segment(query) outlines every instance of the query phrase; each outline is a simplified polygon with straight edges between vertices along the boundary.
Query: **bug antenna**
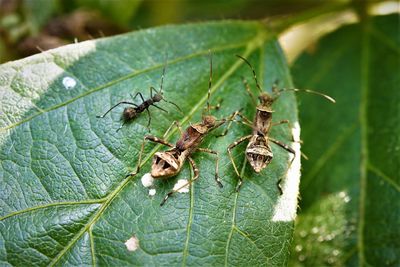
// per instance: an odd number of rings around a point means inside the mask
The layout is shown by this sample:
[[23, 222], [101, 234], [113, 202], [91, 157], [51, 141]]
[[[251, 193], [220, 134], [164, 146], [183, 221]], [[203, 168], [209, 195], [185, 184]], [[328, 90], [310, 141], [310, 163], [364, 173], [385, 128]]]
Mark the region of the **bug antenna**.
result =
[[211, 93], [212, 77], [212, 54], [211, 50], [209, 50], [210, 64], [210, 74], [208, 86], [208, 90], [207, 103], [207, 111], [209, 115], [210, 113], [210, 97]]
[[258, 82], [258, 81], [255, 70], [249, 61], [243, 57], [239, 55], [236, 55], [237, 57], [241, 59], [251, 68], [255, 82], [256, 82], [256, 85], [260, 92], [264, 92], [263, 91], [260, 86]]
[[161, 78], [160, 87], [160, 92], [162, 95], [163, 91], [163, 83], [166, 69], [168, 60], [168, 53], [166, 53], [166, 56], [164, 65], [162, 74]]
[[277, 91], [278, 93], [287, 91], [302, 92], [309, 93], [321, 96], [329, 101], [333, 103], [336, 103], [335, 99], [333, 98], [328, 95], [315, 91], [307, 89], [302, 89], [292, 88], [288, 89], [284, 88], [282, 89], [278, 89]]

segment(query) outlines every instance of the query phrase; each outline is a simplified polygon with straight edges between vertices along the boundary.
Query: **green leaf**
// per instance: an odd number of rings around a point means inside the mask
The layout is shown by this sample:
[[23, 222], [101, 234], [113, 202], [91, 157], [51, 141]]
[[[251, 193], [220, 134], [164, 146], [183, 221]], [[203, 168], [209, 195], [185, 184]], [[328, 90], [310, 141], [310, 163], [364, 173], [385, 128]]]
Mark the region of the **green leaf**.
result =
[[[169, 110], [169, 115], [152, 107], [152, 134], [161, 137], [173, 120], [178, 120], [185, 126], [199, 120], [206, 100], [209, 71], [208, 51], [213, 50], [213, 70], [212, 105], [223, 99], [222, 110], [212, 112], [220, 119], [241, 108], [247, 117], [252, 117], [256, 111], [242, 84], [243, 75], [255, 89], [250, 69], [234, 55], [239, 54], [249, 59], [256, 69], [262, 86], [268, 90], [276, 79], [282, 87], [291, 87], [291, 80], [285, 59], [275, 38], [266, 32], [261, 24], [241, 21], [164, 27], [135, 32], [129, 34], [71, 45], [0, 66], [1, 105], [0, 109], [1, 145], [1, 160], [0, 261], [5, 265], [195, 265], [258, 265], [281, 266], [287, 263], [298, 192], [298, 169], [293, 169], [284, 181], [284, 194], [280, 195], [276, 185], [278, 180], [287, 175], [289, 154], [273, 144], [274, 160], [264, 171], [257, 175], [244, 162], [243, 145], [235, 150], [234, 156], [239, 166], [246, 166], [244, 173], [245, 181], [240, 193], [234, 192], [237, 180], [226, 152], [227, 146], [240, 137], [251, 133], [251, 129], [239, 124], [234, 126], [225, 138], [214, 138], [221, 128], [205, 140], [201, 147], [210, 147], [220, 152], [220, 175], [224, 185], [223, 189], [218, 188], [214, 180], [215, 156], [196, 152], [194, 158], [200, 170], [200, 178], [191, 186], [189, 194], [177, 194], [171, 197], [163, 207], [158, 206], [162, 199], [179, 179], [189, 178], [191, 174], [187, 164], [178, 176], [155, 182], [157, 193], [153, 198], [139, 180], [150, 168], [149, 159], [160, 146], [146, 145], [145, 154], [147, 161], [138, 175], [128, 179], [124, 176], [136, 167], [140, 146], [146, 133], [147, 115], [143, 115], [117, 133], [122, 106], [103, 119], [96, 118], [112, 105], [140, 91], [148, 98], [150, 86], [158, 87], [167, 51], [168, 61], [164, 85], [166, 98], [177, 103], [185, 111], [183, 116], [165, 102], [160, 105]], [[276, 101], [274, 117], [276, 121], [288, 119], [294, 127], [298, 119], [294, 95], [286, 92]], [[272, 129], [271, 136], [289, 145], [292, 137], [287, 126], [279, 126]], [[139, 250], [129, 251], [124, 243], [132, 237], [139, 239]], [[177, 131], [168, 137], [172, 142], [178, 139]]]
[[303, 126], [302, 137], [304, 144], [304, 152], [311, 159], [304, 162], [301, 189], [301, 210], [297, 222], [293, 255], [291, 263], [295, 266], [321, 266], [326, 265], [345, 266], [398, 266], [400, 262], [400, 236], [399, 232], [400, 216], [400, 178], [399, 174], [400, 158], [400, 110], [399, 101], [400, 37], [398, 33], [398, 14], [380, 17], [376, 17], [367, 22], [344, 27], [325, 37], [317, 44], [315, 51], [303, 54], [294, 65], [293, 69], [296, 85], [301, 88], [317, 88], [336, 98], [337, 105], [326, 105], [322, 100], [309, 97], [302, 97], [300, 107], [301, 111], [300, 118]]

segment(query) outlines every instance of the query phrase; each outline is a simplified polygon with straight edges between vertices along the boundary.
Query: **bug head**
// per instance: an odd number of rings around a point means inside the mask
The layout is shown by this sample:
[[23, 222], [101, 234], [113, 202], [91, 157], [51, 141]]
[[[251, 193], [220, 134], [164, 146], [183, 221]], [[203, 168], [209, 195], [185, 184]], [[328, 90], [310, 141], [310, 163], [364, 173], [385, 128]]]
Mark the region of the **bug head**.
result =
[[165, 178], [177, 175], [179, 172], [181, 167], [178, 160], [179, 154], [178, 156], [177, 152], [173, 153], [163, 152], [158, 152], [154, 154], [151, 170], [151, 175], [155, 178]]
[[262, 92], [264, 93], [261, 93], [258, 97], [261, 105], [264, 106], [270, 106], [268, 107], [272, 106], [272, 105], [275, 100], [275, 98], [267, 93], [266, 92]]
[[137, 114], [136, 110], [132, 107], [126, 107], [123, 111], [121, 119], [126, 122], [132, 120], [132, 119], [136, 118]]
[[266, 140], [265, 137], [259, 136], [254, 139], [255, 140], [250, 140], [249, 144], [246, 150], [246, 156], [248, 161], [256, 173], [258, 173], [262, 170], [271, 162], [273, 158], [273, 154], [271, 149]]
[[216, 125], [216, 121], [217, 121], [215, 117], [210, 115], [204, 115], [202, 118], [202, 124], [207, 127], [210, 128], [214, 127]]

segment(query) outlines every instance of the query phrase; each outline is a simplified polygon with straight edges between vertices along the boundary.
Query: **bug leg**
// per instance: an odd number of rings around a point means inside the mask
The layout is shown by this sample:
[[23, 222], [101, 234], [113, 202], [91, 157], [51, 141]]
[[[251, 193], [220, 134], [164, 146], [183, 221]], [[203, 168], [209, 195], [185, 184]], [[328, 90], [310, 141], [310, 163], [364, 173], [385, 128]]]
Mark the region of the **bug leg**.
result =
[[180, 132], [181, 136], [183, 133], [182, 129], [178, 121], [174, 121], [168, 128], [164, 134], [163, 136], [164, 140], [172, 129], [174, 125], [175, 126], [176, 126]]
[[[241, 123], [245, 125], [250, 127], [250, 128], [254, 129], [254, 127], [252, 124], [252, 122], [239, 112], [241, 112], [241, 110], [239, 110], [235, 112], [225, 120], [229, 121], [229, 122], [227, 126], [223, 132], [219, 135], [215, 136], [217, 137], [221, 137], [226, 135], [232, 124], [232, 122]], [[235, 117], [238, 116], [243, 119], [240, 121], [236, 120]]]
[[218, 152], [207, 148], [198, 148], [197, 151], [208, 153], [216, 155], [216, 163], [215, 176], [215, 180], [219, 187], [222, 188], [223, 186], [218, 174], [219, 172], [219, 156]]
[[210, 110], [219, 110], [221, 107], [221, 105], [223, 101], [223, 99], [219, 99], [217, 105], [212, 105], [210, 106]]
[[[292, 130], [292, 126], [289, 121], [289, 120], [281, 120], [281, 121], [273, 123], [272, 124], [271, 126], [276, 126], [284, 124], [288, 125], [287, 126], [288, 131], [290, 134]], [[290, 135], [291, 137], [291, 141], [294, 142], [295, 142], [292, 134]]]
[[126, 175], [126, 177], [133, 176], [135, 176], [140, 170], [140, 169], [142, 162], [142, 157], [144, 150], [144, 148], [146, 141], [150, 141], [156, 143], [162, 144], [169, 147], [174, 147], [173, 145], [162, 139], [160, 139], [154, 136], [148, 135], [146, 135], [143, 139], [143, 140], [139, 154], [138, 165], [137, 163], [136, 171], [130, 173]]
[[251, 98], [254, 105], [257, 106], [257, 102], [256, 98], [252, 92], [251, 93], [250, 87], [247, 81], [243, 76], [242, 79], [244, 85], [247, 92]]
[[193, 170], [194, 174], [194, 175], [193, 179], [192, 179], [183, 185], [178, 188], [172, 190], [166, 194], [164, 198], [160, 204], [160, 206], [163, 206], [169, 197], [183, 188], [188, 186], [198, 179], [199, 177], [199, 170], [193, 159], [190, 157], [188, 157], [189, 162]]
[[[290, 153], [294, 155], [293, 156], [288, 166], [288, 168], [289, 170], [293, 162], [296, 157], [296, 152], [289, 146], [279, 141], [272, 138], [269, 138], [270, 142], [271, 141], [280, 147], [284, 149]], [[282, 196], [283, 193], [281, 183], [282, 182], [282, 178], [280, 178], [277, 183], [277, 186], [279, 191]]]
[[239, 190], [243, 182], [243, 180], [239, 172], [235, 163], [232, 155], [231, 150], [237, 146], [241, 143], [251, 138], [252, 136], [253, 135], [249, 135], [241, 138], [236, 141], [228, 146], [227, 150], [229, 155], [229, 157], [231, 161], [235, 171], [238, 177], [239, 181], [237, 186], [236, 191], [240, 191]]
[[103, 118], [112, 110], [118, 106], [122, 104], [126, 104], [135, 106], [136, 107], [138, 106], [134, 103], [126, 101], [122, 101], [118, 103], [113, 106], [102, 115], [95, 116], [98, 118]]
[[281, 121], [274, 123], [273, 122], [271, 126], [275, 126], [283, 124], [287, 124], [286, 123], [290, 126], [289, 124], [289, 120], [281, 120]]

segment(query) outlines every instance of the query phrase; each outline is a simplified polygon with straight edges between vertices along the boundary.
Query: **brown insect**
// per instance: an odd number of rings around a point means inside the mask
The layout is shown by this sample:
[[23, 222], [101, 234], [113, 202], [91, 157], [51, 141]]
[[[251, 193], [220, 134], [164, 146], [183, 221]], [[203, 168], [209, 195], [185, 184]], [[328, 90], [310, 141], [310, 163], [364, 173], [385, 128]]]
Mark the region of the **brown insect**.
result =
[[[256, 112], [254, 122], [252, 122], [238, 111], [234, 114], [242, 119], [240, 122], [252, 128], [253, 130], [252, 134], [240, 138], [229, 146], [227, 150], [231, 161], [239, 180], [236, 191], [240, 190], [243, 180], [233, 159], [231, 150], [243, 142], [249, 140], [245, 153], [248, 162], [256, 173], [260, 172], [269, 165], [273, 158], [273, 153], [270, 145], [270, 141], [294, 155], [289, 165], [291, 165], [296, 155], [295, 151], [289, 146], [269, 136], [269, 134], [271, 127], [290, 122], [287, 120], [283, 120], [276, 123], [272, 123], [272, 118], [273, 110], [272, 106], [279, 96], [281, 92], [287, 91], [304, 92], [316, 94], [324, 97], [335, 104], [334, 99], [326, 95], [311, 90], [291, 89], [278, 89], [274, 84], [273, 89], [273, 94], [271, 95], [262, 90], [258, 82], [255, 71], [249, 61], [241, 56], [236, 55], [241, 59], [251, 68], [256, 85], [260, 93], [258, 97], [259, 101], [258, 105], [255, 97], [251, 91], [247, 81], [243, 79], [246, 91], [248, 92], [253, 102], [256, 106]], [[225, 135], [231, 125], [231, 121], [224, 132], [221, 136]], [[279, 179], [278, 184], [278, 188], [282, 194]]]
[[[207, 110], [207, 114], [203, 114], [201, 123], [192, 124], [183, 132], [178, 122], [173, 122], [164, 135], [162, 139], [149, 135], [145, 136], [140, 151], [138, 165], [136, 171], [127, 176], [133, 176], [139, 172], [144, 146], [146, 141], [150, 141], [170, 147], [168, 151], [156, 152], [153, 158], [151, 169], [151, 176], [157, 179], [163, 179], [177, 175], [181, 170], [186, 160], [188, 160], [194, 172], [194, 177], [189, 181], [180, 187], [171, 191], [165, 196], [160, 205], [162, 206], [171, 195], [194, 182], [199, 178], [199, 170], [191, 155], [196, 152], [204, 152], [216, 155], [215, 179], [219, 187], [223, 187], [221, 181], [218, 175], [218, 171], [219, 157], [218, 152], [207, 148], [201, 148], [199, 147], [206, 135], [211, 131], [221, 126], [227, 120], [225, 119], [217, 120], [214, 116], [210, 115], [210, 111], [211, 107], [209, 101], [211, 92], [212, 76], [212, 56], [210, 51], [210, 75], [208, 87]], [[174, 145], [165, 140], [165, 138], [174, 125], [178, 128], [181, 134], [180, 138]]]
[[[137, 96], [140, 96], [142, 103], [138, 105], [132, 102], [126, 101], [122, 101], [118, 103], [113, 106], [102, 115], [100, 116], [95, 116], [98, 118], [103, 118], [112, 110], [121, 104], [125, 104], [130, 105], [135, 107], [127, 107], [122, 111], [121, 119], [123, 122], [117, 130], [118, 132], [125, 124], [130, 122], [137, 118], [142, 112], [147, 111], [148, 115], [148, 122], [147, 127], [150, 132], [151, 115], [149, 109], [150, 106], [153, 106], [167, 113], [168, 111], [154, 104], [161, 101], [167, 102], [173, 105], [182, 113], [182, 112], [178, 105], [170, 101], [166, 100], [163, 94], [163, 82], [165, 74], [166, 67], [166, 63], [165, 63], [162, 74], [161, 78], [160, 87], [159, 91], [154, 88], [155, 87], [150, 87], [150, 98], [145, 100], [141, 92], [136, 93], [135, 96], [131, 96], [134, 102]], [[152, 94], [154, 90], [155, 94]]]

